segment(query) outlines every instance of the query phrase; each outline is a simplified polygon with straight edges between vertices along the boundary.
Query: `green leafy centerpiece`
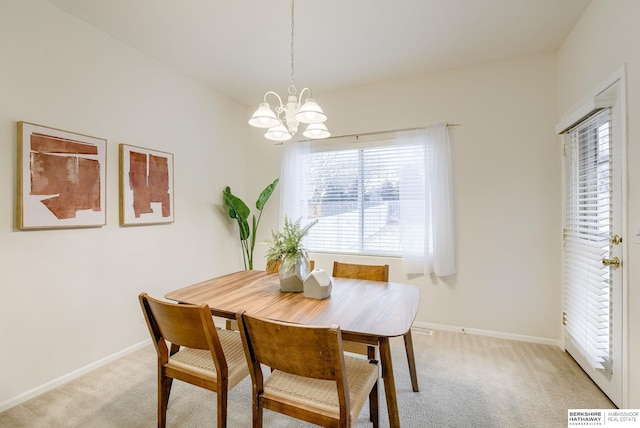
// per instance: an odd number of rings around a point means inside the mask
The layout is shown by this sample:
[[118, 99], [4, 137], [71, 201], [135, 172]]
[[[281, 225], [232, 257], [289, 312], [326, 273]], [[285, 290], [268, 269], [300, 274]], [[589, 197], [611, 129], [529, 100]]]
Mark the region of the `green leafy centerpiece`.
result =
[[312, 221], [302, 228], [301, 223], [301, 218], [293, 222], [285, 215], [283, 228], [280, 232], [272, 230], [272, 237], [264, 242], [269, 247], [266, 253], [267, 265], [276, 265], [280, 260], [281, 262], [278, 272], [280, 280], [281, 290], [289, 292], [299, 292], [303, 291], [303, 282], [309, 273], [310, 269], [307, 249], [303, 245], [303, 239], [308, 233], [312, 226], [316, 224], [317, 220]]

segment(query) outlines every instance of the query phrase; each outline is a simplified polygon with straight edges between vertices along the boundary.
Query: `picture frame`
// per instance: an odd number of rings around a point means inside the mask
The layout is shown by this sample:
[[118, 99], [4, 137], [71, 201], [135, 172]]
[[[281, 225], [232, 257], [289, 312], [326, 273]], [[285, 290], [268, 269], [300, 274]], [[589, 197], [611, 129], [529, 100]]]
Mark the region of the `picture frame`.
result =
[[34, 229], [96, 227], [106, 226], [106, 139], [53, 128], [19, 120], [17, 127], [17, 227], [21, 230]]
[[120, 224], [124, 226], [145, 225], [174, 223], [174, 163], [173, 154], [166, 152], [124, 144], [119, 144], [120, 206]]

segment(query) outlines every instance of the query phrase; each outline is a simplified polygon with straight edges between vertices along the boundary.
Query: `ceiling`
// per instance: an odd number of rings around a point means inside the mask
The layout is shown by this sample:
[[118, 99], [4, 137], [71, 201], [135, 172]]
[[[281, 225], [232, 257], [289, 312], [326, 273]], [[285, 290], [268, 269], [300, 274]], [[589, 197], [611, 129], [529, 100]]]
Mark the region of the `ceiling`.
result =
[[[299, 89], [308, 85], [318, 99], [324, 92], [474, 64], [556, 50], [592, 0], [299, 0], [295, 5], [294, 65], [295, 82]], [[272, 90], [285, 97], [290, 82], [291, 44], [290, 0], [47, 0], [53, 4], [146, 54], [208, 85], [243, 105], [254, 105], [261, 101], [265, 91]]]

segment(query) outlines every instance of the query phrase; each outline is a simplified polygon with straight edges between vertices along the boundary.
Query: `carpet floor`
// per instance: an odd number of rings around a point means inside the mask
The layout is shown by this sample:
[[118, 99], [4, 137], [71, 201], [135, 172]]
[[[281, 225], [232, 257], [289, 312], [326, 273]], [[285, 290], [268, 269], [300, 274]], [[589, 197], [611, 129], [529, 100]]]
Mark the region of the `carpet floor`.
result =
[[[413, 337], [420, 391], [412, 392], [402, 338], [392, 338], [392, 351], [401, 425], [409, 428], [438, 427], [466, 428], [567, 427], [567, 409], [609, 409], [615, 407], [573, 360], [570, 356], [557, 347], [453, 332], [435, 331], [431, 334], [415, 331]], [[150, 345], [17, 406], [0, 413], [0, 427], [45, 427], [138, 428], [156, 426], [156, 358], [154, 348]], [[168, 407], [168, 427], [216, 427], [216, 397], [214, 393], [175, 380]], [[245, 428], [251, 426], [251, 383], [248, 377], [229, 392], [228, 428]], [[279, 414], [265, 410], [264, 426], [268, 428], [292, 428], [313, 426]], [[389, 427], [382, 384], [380, 390], [380, 427]], [[365, 403], [355, 427], [370, 427], [368, 407]]]

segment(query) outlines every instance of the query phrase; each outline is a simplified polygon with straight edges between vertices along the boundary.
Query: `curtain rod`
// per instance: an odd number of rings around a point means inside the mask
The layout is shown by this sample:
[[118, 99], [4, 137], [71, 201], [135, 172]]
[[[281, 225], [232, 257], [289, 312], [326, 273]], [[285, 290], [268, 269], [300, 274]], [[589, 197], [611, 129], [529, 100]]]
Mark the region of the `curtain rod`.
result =
[[[397, 129], [379, 131], [375, 131], [344, 135], [336, 136], [331, 136], [327, 138], [320, 140], [316, 140], [310, 139], [300, 140], [300, 142], [329, 140], [332, 139], [357, 137], [375, 135], [386, 134], [405, 131], [411, 131], [425, 129], [429, 126], [418, 127]], [[448, 127], [461, 126], [460, 124], [450, 124], [448, 123], [444, 126]]]

